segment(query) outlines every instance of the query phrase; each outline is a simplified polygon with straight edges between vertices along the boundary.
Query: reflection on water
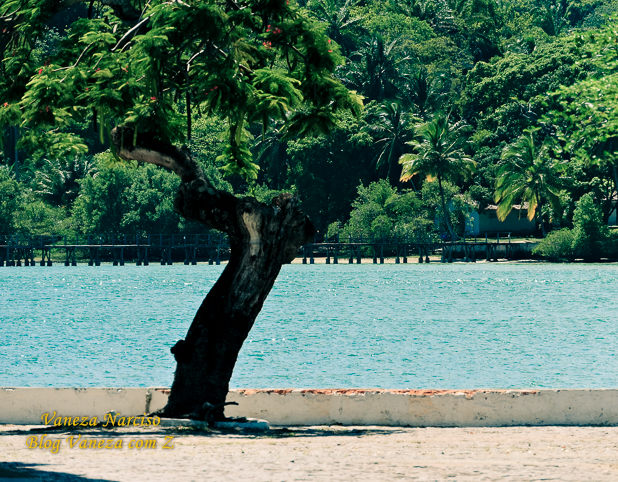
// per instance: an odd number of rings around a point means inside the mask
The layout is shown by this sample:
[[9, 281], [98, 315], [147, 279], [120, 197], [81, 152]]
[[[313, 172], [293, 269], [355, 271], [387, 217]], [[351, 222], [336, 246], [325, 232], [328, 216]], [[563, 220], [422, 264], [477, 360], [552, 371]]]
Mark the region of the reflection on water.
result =
[[[285, 265], [240, 355], [231, 386], [260, 388], [273, 387], [489, 388], [539, 387], [556, 388], [616, 388], [618, 369], [615, 354], [618, 339], [615, 313], [618, 291], [618, 266], [608, 265], [480, 264], [384, 265]], [[224, 266], [152, 266], [146, 267], [38, 267], [0, 268], [0, 363], [0, 386], [168, 386], [172, 380], [175, 363], [169, 350], [176, 340], [183, 337], [197, 308]]]

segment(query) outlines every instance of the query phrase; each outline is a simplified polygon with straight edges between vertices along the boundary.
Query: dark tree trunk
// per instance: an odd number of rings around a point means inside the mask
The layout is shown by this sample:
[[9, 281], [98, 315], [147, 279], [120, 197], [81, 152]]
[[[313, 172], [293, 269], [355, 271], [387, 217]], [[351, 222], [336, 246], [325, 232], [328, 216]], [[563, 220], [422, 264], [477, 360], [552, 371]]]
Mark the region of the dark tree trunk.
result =
[[[176, 211], [187, 219], [194, 220], [228, 233], [231, 245], [231, 256], [228, 264], [200, 307], [184, 340], [178, 341], [172, 349], [177, 366], [168, 403], [162, 415], [174, 417], [203, 413], [204, 404], [218, 405], [225, 401], [237, 356], [283, 264], [291, 262], [297, 254], [298, 248], [313, 239], [314, 231], [312, 223], [300, 210], [297, 199], [289, 194], [283, 194], [274, 198], [271, 205], [266, 205], [251, 198], [239, 198], [214, 188], [187, 151], [140, 135], [136, 146], [132, 146], [133, 132], [129, 129], [116, 128], [113, 133], [114, 144], [120, 157], [164, 166], [176, 172], [182, 180], [174, 205]], [[214, 411], [214, 419], [224, 419], [222, 407]]]

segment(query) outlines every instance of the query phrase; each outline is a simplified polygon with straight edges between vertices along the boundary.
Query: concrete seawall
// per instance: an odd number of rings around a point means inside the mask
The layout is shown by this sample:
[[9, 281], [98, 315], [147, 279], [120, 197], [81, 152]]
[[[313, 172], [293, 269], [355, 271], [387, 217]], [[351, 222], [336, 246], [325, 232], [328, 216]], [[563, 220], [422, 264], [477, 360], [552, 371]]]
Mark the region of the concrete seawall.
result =
[[[590, 425], [603, 426], [618, 426], [618, 389], [518, 390], [390, 390], [368, 389], [282, 389], [260, 390], [241, 389], [231, 391], [227, 401], [236, 401], [239, 405], [226, 408], [226, 415], [254, 417], [268, 420], [273, 425], [370, 425], [428, 427], [476, 427], [565, 425], [570, 426]], [[163, 407], [166, 403], [169, 389], [160, 388], [0, 388], [0, 424], [43, 424], [41, 416], [45, 413], [67, 416], [97, 416], [101, 421], [106, 412], [113, 410], [123, 415], [141, 415]]]

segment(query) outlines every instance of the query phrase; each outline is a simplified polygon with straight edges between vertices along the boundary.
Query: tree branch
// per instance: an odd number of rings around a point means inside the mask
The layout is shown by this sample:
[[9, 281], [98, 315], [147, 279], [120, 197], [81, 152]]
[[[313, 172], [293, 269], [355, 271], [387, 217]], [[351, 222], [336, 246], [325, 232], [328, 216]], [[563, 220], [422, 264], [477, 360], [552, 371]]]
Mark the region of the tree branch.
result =
[[111, 50], [113, 52], [120, 48], [124, 47], [131, 39], [135, 35], [137, 34], [138, 30], [150, 20], [151, 16], [148, 16], [139, 22], [128, 31]]
[[180, 149], [172, 145], [160, 141], [147, 134], [138, 135], [136, 144], [133, 146], [134, 129], [129, 127], [117, 127], [112, 130], [112, 142], [119, 157], [126, 160], [133, 160], [158, 165], [174, 172], [183, 180], [174, 203], [174, 210], [187, 219], [199, 222], [225, 232], [233, 236], [238, 235], [237, 210], [239, 199], [224, 191], [217, 190], [206, 177], [200, 167], [186, 148]]

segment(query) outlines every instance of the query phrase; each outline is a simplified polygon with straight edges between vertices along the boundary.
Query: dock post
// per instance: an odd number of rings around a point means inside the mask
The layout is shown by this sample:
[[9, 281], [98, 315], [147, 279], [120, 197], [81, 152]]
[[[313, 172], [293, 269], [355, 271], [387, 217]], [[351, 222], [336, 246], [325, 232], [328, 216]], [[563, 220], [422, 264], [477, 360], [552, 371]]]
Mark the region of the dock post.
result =
[[[46, 266], [50, 267], [52, 266], [51, 255], [51, 246], [47, 251], [47, 261]], [[52, 235], [52, 241], [51, 243], [52, 247], [54, 246], [55, 242], [55, 235]]]
[[302, 264], [307, 264], [307, 250], [306, 246], [303, 246], [303, 257]]
[[184, 265], [189, 265], [189, 251], [187, 247], [186, 239], [186, 235], [184, 235], [183, 238], [183, 245], [185, 253]]
[[[100, 258], [100, 252], [101, 248], [100, 247], [96, 247], [98, 248], [95, 248], [95, 266], [98, 267], [99, 267], [101, 263]], [[103, 245], [102, 244], [102, 238], [103, 237], [99, 236], [99, 246]]]
[[406, 238], [403, 250], [403, 260], [402, 260], [404, 264], [407, 264], [407, 253], [408, 237], [406, 233]]
[[327, 246], [326, 251], [326, 258], [325, 262], [326, 264], [330, 264], [330, 250]]
[[197, 264], [197, 249], [200, 244], [199, 234], [196, 234], [195, 237], [195, 245], [193, 248], [193, 258], [191, 261], [191, 265], [194, 266]]
[[373, 258], [373, 264], [377, 264], [377, 245], [375, 242], [375, 237], [372, 238]]
[[77, 266], [76, 259], [76, 253], [77, 247], [79, 244], [79, 234], [76, 234], [76, 237], [75, 246], [72, 251], [72, 257], [71, 266]]
[[136, 266], [141, 266], [142, 264], [142, 254], [139, 247], [139, 236], [137, 233], [135, 236], [136, 257]]
[[338, 246], [336, 246], [334, 250], [334, 255], [333, 264], [338, 264]]
[[67, 245], [67, 237], [65, 234], [64, 238], [65, 252], [65, 261], [64, 265], [68, 267], [69, 265], [69, 251]]
[[195, 236], [195, 245], [193, 251], [193, 257], [191, 263], [192, 265], [196, 265], [197, 263], [197, 259], [196, 261], [197, 256], [197, 252], [199, 245], [199, 236], [197, 233]]
[[151, 245], [151, 238], [149, 233], [147, 240], [147, 244], [146, 247], [144, 251], [143, 265], [145, 266], [149, 266], [148, 250]]
[[[310, 264], [314, 264], [314, 252], [313, 254], [314, 248], [314, 244], [313, 244], [312, 244], [309, 249], [310, 251]], [[315, 244], [315, 235], [314, 237], [314, 242]]]
[[117, 251], [115, 247], [115, 235], [112, 234], [111, 241], [112, 248], [113, 262], [113, 266], [118, 266], [118, 260]]
[[351, 235], [349, 235], [349, 264], [353, 264], [352, 243], [351, 245]]
[[92, 247], [91, 246], [91, 237], [89, 236], [87, 236], [87, 242], [89, 249], [89, 257], [88, 266], [93, 266], [94, 262], [94, 252]]

